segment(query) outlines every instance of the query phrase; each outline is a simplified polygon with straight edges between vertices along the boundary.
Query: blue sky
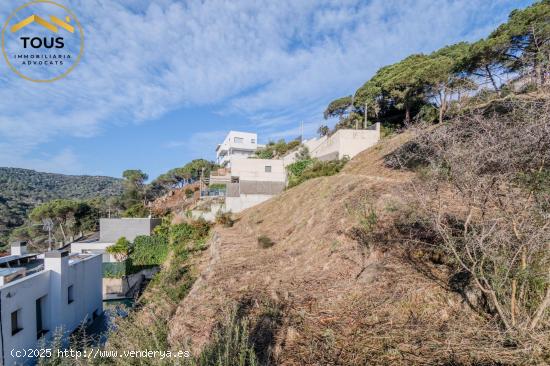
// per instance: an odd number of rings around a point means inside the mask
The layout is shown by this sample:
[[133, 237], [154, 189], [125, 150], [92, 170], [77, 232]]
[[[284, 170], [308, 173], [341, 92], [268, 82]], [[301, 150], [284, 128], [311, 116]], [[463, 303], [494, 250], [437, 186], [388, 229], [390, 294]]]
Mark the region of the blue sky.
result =
[[[322, 122], [322, 112], [327, 103], [338, 97], [351, 94], [381, 66], [395, 62], [412, 53], [429, 52], [442, 46], [464, 40], [473, 41], [485, 36], [506, 18], [511, 9], [528, 6], [533, 0], [369, 0], [283, 0], [275, 1], [215, 0], [193, 1], [159, 0], [56, 0], [74, 11], [83, 25], [86, 39], [86, 50], [82, 63], [66, 78], [51, 84], [38, 84], [25, 81], [12, 73], [4, 62], [0, 62], [0, 166], [20, 167], [59, 173], [120, 176], [122, 171], [129, 168], [140, 168], [152, 177], [199, 157], [213, 159], [215, 146], [229, 129], [257, 131], [260, 142], [298, 136], [300, 121], [304, 122], [306, 136], [311, 136]], [[12, 10], [26, 1], [11, 0], [0, 3], [2, 24]]]

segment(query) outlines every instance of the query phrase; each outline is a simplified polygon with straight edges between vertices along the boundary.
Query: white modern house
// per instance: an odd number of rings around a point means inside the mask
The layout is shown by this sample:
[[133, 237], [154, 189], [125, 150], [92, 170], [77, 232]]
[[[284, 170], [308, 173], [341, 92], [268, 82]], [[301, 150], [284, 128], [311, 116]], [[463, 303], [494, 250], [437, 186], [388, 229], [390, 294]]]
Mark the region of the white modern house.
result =
[[217, 146], [216, 151], [216, 159], [218, 164], [222, 166], [227, 166], [231, 164], [231, 160], [242, 158], [246, 159], [247, 158], [254, 155], [255, 151], [263, 146], [258, 144], [257, 135], [256, 133], [234, 131], [230, 131], [222, 143]]
[[[103, 274], [112, 270], [120, 269], [125, 263], [119, 262], [113, 255], [106, 252], [106, 249], [114, 244], [119, 238], [124, 237], [131, 242], [138, 236], [144, 235], [147, 236], [151, 235], [155, 227], [161, 223], [161, 219], [153, 218], [102, 218], [100, 221], [100, 227], [99, 236], [95, 236], [91, 238], [71, 243], [70, 250], [72, 254], [94, 254], [101, 255], [102, 261]], [[140, 285], [144, 278], [152, 275], [150, 271], [142, 271], [140, 272], [115, 278], [105, 277], [103, 280], [102, 292], [105, 299], [112, 298], [124, 297], [131, 293]]]
[[9, 365], [34, 364], [34, 357], [24, 357], [21, 351], [39, 348], [41, 341], [49, 341], [56, 330], [61, 329], [68, 335], [80, 326], [92, 321], [103, 313], [101, 282], [102, 280], [101, 255], [69, 255], [68, 251], [49, 251], [41, 258], [36, 254], [27, 254], [25, 242], [14, 242], [12, 255], [0, 258], [0, 343], [1, 365]]
[[[238, 212], [263, 202], [280, 193], [285, 189], [287, 182], [287, 176], [286, 167], [296, 161], [299, 149], [290, 152], [280, 159], [255, 159], [255, 152], [264, 145], [257, 145], [257, 133], [230, 131], [223, 143], [218, 145], [216, 149], [218, 163], [225, 167], [210, 174], [210, 184], [226, 184], [226, 190], [223, 208], [218, 204], [214, 206], [216, 210]], [[377, 143], [380, 139], [380, 124], [377, 123], [366, 129], [341, 129], [330, 135], [302, 141], [302, 146], [307, 147], [311, 157], [324, 161], [341, 159], [346, 157], [351, 159], [361, 152]], [[215, 216], [215, 212], [207, 212], [203, 217], [210, 218]]]
[[282, 159], [257, 159], [253, 158], [243, 159], [238, 158], [230, 161], [230, 168], [223, 170], [223, 174], [217, 175], [212, 173], [210, 179], [210, 184], [226, 184], [225, 207], [225, 211], [238, 212], [265, 201], [282, 192], [286, 186], [286, 180], [287, 176]]
[[[341, 159], [345, 157], [351, 159], [361, 152], [376, 144], [380, 139], [380, 123], [377, 123], [365, 129], [340, 129], [329, 136], [324, 136], [303, 141], [302, 145], [308, 148], [309, 153], [311, 157], [324, 161]], [[289, 153], [283, 158], [285, 167], [286, 166], [296, 161], [297, 150]]]

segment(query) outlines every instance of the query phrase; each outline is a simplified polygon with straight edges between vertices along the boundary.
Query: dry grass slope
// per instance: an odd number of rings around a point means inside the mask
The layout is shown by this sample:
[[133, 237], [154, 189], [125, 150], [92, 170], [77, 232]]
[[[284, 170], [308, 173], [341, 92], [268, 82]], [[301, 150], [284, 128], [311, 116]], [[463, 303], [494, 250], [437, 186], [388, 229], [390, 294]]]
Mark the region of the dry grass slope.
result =
[[[405, 133], [386, 140], [353, 159], [339, 175], [308, 181], [263, 204], [245, 211], [231, 228], [217, 228], [206, 256], [202, 260], [198, 270], [200, 274], [190, 293], [179, 305], [171, 321], [169, 339], [172, 346], [191, 343], [196, 353], [209, 341], [213, 329], [234, 304], [252, 319], [253, 327], [251, 335], [261, 362], [288, 365], [353, 365], [376, 364], [386, 365], [439, 364], [444, 365], [467, 364], [519, 363], [526, 359], [524, 353], [495, 346], [498, 336], [489, 320], [472, 310], [458, 294], [451, 292], [441, 278], [446, 278], [445, 268], [431, 263], [420, 265], [408, 254], [398, 248], [402, 237], [395, 230], [395, 222], [410, 198], [407, 193], [413, 174], [384, 167], [383, 158], [409, 139], [410, 135]], [[259, 236], [269, 237], [275, 244], [267, 249], [258, 245]]]

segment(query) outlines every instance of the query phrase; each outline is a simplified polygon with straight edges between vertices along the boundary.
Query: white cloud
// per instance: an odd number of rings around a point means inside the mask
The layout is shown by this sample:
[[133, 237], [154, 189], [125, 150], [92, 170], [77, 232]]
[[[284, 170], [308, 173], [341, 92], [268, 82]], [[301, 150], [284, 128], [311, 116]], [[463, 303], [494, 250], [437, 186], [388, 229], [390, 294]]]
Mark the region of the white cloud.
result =
[[[25, 81], [12, 74], [4, 63], [0, 67], [0, 143], [0, 166], [17, 164], [39, 168], [44, 161], [36, 158], [37, 146], [61, 136], [87, 137], [98, 134], [109, 124], [138, 123], [156, 118], [176, 107], [210, 105], [224, 113], [239, 113], [269, 136], [277, 136], [295, 128], [300, 120], [311, 121], [320, 119], [324, 105], [333, 98], [351, 93], [380, 66], [396, 61], [412, 52], [429, 51], [453, 41], [479, 38], [498, 22], [504, 20], [507, 12], [498, 9], [513, 7], [515, 1], [482, 2], [475, 0], [373, 0], [368, 2], [359, 0], [276, 1], [272, 2], [207, 0], [185, 2], [173, 0], [144, 1], [72, 0], [67, 3], [78, 15], [86, 33], [86, 53], [83, 61], [67, 79], [51, 84], [36, 84]], [[77, 165], [68, 154], [55, 164], [62, 166]], [[217, 132], [194, 137], [210, 142]], [[5, 4], [0, 11], [0, 17], [4, 19], [11, 10]]]
[[202, 158], [213, 159], [215, 158], [214, 147], [224, 139], [228, 131], [222, 130], [217, 131], [199, 132], [192, 134], [185, 139], [170, 141], [163, 147], [170, 149], [178, 149], [183, 150], [191, 154], [195, 158]]
[[12, 147], [0, 144], [0, 156], [7, 155], [11, 153], [12, 157], [11, 164], [7, 164], [5, 166], [21, 168], [32, 169], [44, 172], [52, 172], [68, 174], [84, 174], [83, 166], [80, 164], [77, 156], [72, 149], [66, 148], [54, 154], [41, 154], [29, 159], [20, 159], [17, 154], [13, 154], [13, 151], [6, 151], [7, 147], [9, 150]]

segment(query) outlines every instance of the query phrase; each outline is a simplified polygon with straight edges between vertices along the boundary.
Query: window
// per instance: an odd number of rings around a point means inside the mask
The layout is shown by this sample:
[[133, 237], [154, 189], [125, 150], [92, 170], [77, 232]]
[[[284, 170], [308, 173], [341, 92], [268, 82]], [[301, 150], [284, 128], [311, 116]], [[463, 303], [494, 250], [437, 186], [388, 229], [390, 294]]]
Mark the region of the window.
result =
[[21, 323], [20, 325], [21, 313], [20, 315], [21, 310], [19, 309], [11, 313], [11, 324], [12, 336], [16, 334], [22, 330]]
[[43, 307], [45, 297], [42, 297], [36, 300], [36, 323], [37, 339], [39, 339], [49, 331], [45, 329], [43, 321]]
[[245, 140], [241, 137], [234, 137], [234, 142], [237, 143], [243, 143], [244, 141]]
[[265, 166], [265, 171], [266, 173], [270, 173], [272, 171], [272, 167], [270, 166]]
[[70, 303], [74, 302], [74, 289], [73, 285], [70, 285], [68, 288], [68, 304], [72, 304]]
[[251, 139], [251, 143], [253, 144], [257, 142], [256, 141], [253, 137], [253, 139]]

